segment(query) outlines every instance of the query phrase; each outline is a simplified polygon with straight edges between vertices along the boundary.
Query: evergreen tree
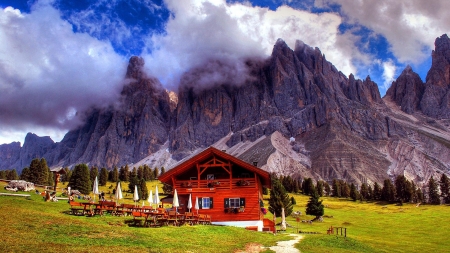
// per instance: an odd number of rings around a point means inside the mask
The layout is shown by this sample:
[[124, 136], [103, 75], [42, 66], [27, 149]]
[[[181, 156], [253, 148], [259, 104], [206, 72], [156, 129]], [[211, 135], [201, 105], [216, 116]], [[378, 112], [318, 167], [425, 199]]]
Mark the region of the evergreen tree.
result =
[[372, 199], [375, 200], [380, 200], [381, 198], [382, 191], [380, 185], [376, 182], [375, 181], [373, 191], [373, 195]]
[[364, 182], [361, 186], [360, 193], [362, 200], [368, 200], [369, 198], [369, 192], [368, 188], [369, 188], [367, 184], [365, 183]]
[[91, 166], [90, 173], [90, 178], [91, 184], [91, 188], [93, 188], [93, 185], [96, 177], [98, 177], [99, 171], [98, 173], [98, 168], [94, 166], [92, 168]]
[[7, 180], [18, 180], [19, 178], [19, 177], [15, 169], [10, 170], [8, 171], [6, 176]]
[[412, 197], [413, 193], [412, 187], [410, 182], [408, 181], [404, 175], [398, 175], [395, 181], [396, 193], [397, 200], [401, 203], [406, 202], [411, 202]]
[[159, 175], [159, 171], [158, 167], [155, 167], [153, 172], [154, 176], [154, 179], [157, 179], [158, 178], [160, 174]]
[[393, 185], [389, 179], [385, 179], [383, 183], [383, 187], [381, 191], [381, 200], [385, 201], [394, 202], [395, 200], [395, 189]]
[[139, 196], [141, 200], [147, 200], [149, 195], [149, 192], [147, 187], [146, 182], [143, 177], [141, 180], [140, 178], [140, 182], [138, 187], [140, 192], [139, 191]]
[[368, 195], [367, 200], [373, 200], [374, 194], [374, 190], [373, 190], [371, 185], [368, 185]]
[[355, 183], [351, 183], [350, 188], [350, 192], [349, 194], [351, 199], [355, 201], [358, 199], [359, 199], [359, 195], [360, 195], [354, 184]]
[[438, 191], [438, 186], [436, 182], [433, 177], [431, 177], [428, 182], [428, 203], [436, 205], [439, 205], [440, 203], [440, 199]]
[[47, 166], [48, 170], [48, 171], [47, 175], [48, 173], [48, 178], [47, 185], [49, 186], [53, 186], [55, 182], [54, 181], [53, 173], [51, 171]]
[[137, 176], [139, 180], [144, 179], [145, 181], [144, 176], [144, 168], [143, 166], [139, 166], [137, 170]]
[[315, 219], [317, 219], [322, 216], [324, 215], [324, 207], [317, 192], [318, 191], [313, 191], [309, 200], [306, 207], [306, 214], [308, 215], [312, 215], [316, 217]]
[[316, 189], [319, 196], [322, 197], [323, 195], [324, 189], [323, 185], [323, 181], [319, 181], [321, 180], [317, 181], [316, 185]]
[[69, 182], [72, 171], [67, 167], [64, 168], [65, 174], [64, 173], [61, 177], [61, 181], [64, 182]]
[[443, 173], [440, 179], [440, 187], [441, 197], [443, 198], [443, 202], [446, 204], [449, 204], [450, 202], [450, 185], [449, 178]]
[[332, 186], [332, 196], [335, 197], [341, 197], [341, 189], [339, 181], [337, 179], [333, 179]]
[[293, 207], [291, 200], [289, 196], [284, 187], [279, 180], [273, 178], [272, 183], [272, 188], [270, 192], [269, 205], [269, 210], [272, 214], [275, 213], [280, 216], [282, 208], [286, 209], [285, 210], [285, 215], [288, 216], [292, 213]]
[[331, 189], [330, 185], [326, 182], [324, 182], [324, 188], [325, 194], [326, 196], [330, 196], [331, 194]]
[[315, 187], [311, 178], [305, 178], [302, 184], [302, 188], [303, 194], [308, 195], [312, 194], [312, 193], [315, 189]]
[[130, 177], [138, 177], [136, 166], [135, 168], [134, 166], [130, 173]]
[[111, 181], [114, 182], [118, 182], [119, 180], [119, 171], [117, 167], [115, 166], [113, 170], [112, 178]]
[[128, 186], [129, 192], [134, 192], [135, 185], [138, 185], [139, 187], [139, 179], [136, 177], [138, 176], [130, 178]]
[[45, 167], [46, 165], [45, 159], [43, 158], [40, 160], [37, 158], [31, 161], [30, 165], [30, 169], [32, 177], [32, 182], [37, 185], [47, 185], [48, 179], [48, 167]]
[[0, 170], [0, 179], [6, 179], [6, 171], [4, 170]]
[[129, 175], [128, 166], [123, 166], [120, 168], [119, 175], [119, 180], [123, 182], [123, 181], [127, 181], [128, 183], [129, 179]]
[[165, 173], [166, 171], [165, 167], [163, 166], [162, 165], [160, 175]]
[[20, 177], [21, 180], [24, 180], [30, 182], [32, 181], [32, 174], [29, 168], [27, 167], [25, 167], [22, 171]]
[[150, 168], [147, 164], [144, 164], [144, 178], [146, 181], [153, 180], [153, 178], [152, 174], [153, 174]]
[[416, 190], [417, 199], [417, 203], [421, 203], [424, 202], [424, 195], [422, 189], [421, 190], [419, 186]]
[[296, 201], [294, 197], [292, 195], [291, 200], [292, 205], [295, 205], [296, 203]]
[[76, 165], [72, 172], [72, 176], [70, 178], [69, 185], [73, 190], [77, 190], [81, 192], [83, 194], [88, 194], [90, 193], [92, 188], [91, 189], [90, 172], [88, 166], [85, 164], [79, 164], [77, 165]]
[[298, 180], [295, 180], [294, 185], [294, 193], [299, 193], [300, 191], [300, 185]]
[[101, 168], [100, 172], [99, 181], [99, 185], [101, 186], [105, 186], [107, 184], [108, 178], [108, 174], [109, 174], [107, 169], [104, 167], [102, 168]]
[[348, 184], [344, 181], [343, 180], [339, 180], [340, 184], [342, 197], [346, 198], [350, 197], [350, 188]]

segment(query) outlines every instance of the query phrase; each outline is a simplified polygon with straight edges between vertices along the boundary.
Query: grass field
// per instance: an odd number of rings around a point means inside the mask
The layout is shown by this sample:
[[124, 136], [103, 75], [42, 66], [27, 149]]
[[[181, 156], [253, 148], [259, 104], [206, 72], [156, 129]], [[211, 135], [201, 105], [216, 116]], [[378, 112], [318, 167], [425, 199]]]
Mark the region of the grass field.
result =
[[[450, 221], [450, 206], [411, 205], [407, 204], [400, 206], [393, 204], [355, 202], [344, 199], [322, 198], [326, 206], [324, 222], [316, 222], [312, 224], [298, 223], [291, 217], [286, 220], [293, 227], [288, 227], [287, 231], [276, 235], [250, 231], [239, 228], [216, 226], [193, 226], [150, 228], [130, 227], [125, 223], [131, 219], [127, 217], [99, 216], [91, 217], [68, 215], [69, 206], [66, 201], [52, 202], [44, 202], [41, 196], [31, 193], [31, 198], [0, 196], [0, 211], [1, 229], [0, 252], [30, 252], [34, 251], [49, 252], [235, 252], [245, 249], [246, 245], [254, 243], [269, 246], [275, 245], [276, 241], [291, 239], [287, 234], [296, 232], [298, 224], [298, 229], [307, 232], [317, 232], [321, 234], [304, 234], [304, 238], [296, 247], [303, 252], [449, 252], [450, 244], [447, 238], [446, 230]], [[308, 196], [294, 195], [298, 204], [293, 208], [302, 212], [300, 219], [307, 220], [313, 217], [303, 215]], [[347, 237], [325, 234], [329, 226], [347, 227]], [[132, 203], [131, 194], [129, 193], [122, 203]], [[99, 190], [110, 191], [109, 184]], [[154, 191], [155, 182], [147, 185]], [[0, 192], [6, 192], [3, 189], [4, 183], [0, 183]], [[162, 191], [160, 184], [158, 189]], [[123, 185], [124, 190], [128, 187]]]

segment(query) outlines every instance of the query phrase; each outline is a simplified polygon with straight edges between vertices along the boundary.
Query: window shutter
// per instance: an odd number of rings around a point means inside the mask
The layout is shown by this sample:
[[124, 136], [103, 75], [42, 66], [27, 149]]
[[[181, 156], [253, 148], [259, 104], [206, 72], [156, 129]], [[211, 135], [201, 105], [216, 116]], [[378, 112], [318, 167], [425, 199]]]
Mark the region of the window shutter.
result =
[[224, 201], [224, 208], [229, 208], [229, 198], [225, 198]]
[[210, 209], [214, 208], [213, 207], [213, 199], [214, 198], [210, 197]]
[[240, 198], [240, 206], [244, 206], [245, 208], [245, 198]]
[[202, 198], [200, 198], [199, 197], [198, 202], [199, 209], [202, 209]]

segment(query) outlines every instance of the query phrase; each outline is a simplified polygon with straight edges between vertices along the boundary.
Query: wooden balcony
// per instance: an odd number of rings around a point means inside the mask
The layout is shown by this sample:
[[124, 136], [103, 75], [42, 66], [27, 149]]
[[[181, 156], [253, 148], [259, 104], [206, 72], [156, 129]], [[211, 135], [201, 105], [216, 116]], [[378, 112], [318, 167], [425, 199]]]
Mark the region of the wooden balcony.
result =
[[227, 179], [205, 180], [176, 180], [174, 186], [177, 189], [191, 189], [206, 188], [222, 189], [245, 188], [253, 188], [257, 187], [255, 178], [235, 178], [233, 179]]

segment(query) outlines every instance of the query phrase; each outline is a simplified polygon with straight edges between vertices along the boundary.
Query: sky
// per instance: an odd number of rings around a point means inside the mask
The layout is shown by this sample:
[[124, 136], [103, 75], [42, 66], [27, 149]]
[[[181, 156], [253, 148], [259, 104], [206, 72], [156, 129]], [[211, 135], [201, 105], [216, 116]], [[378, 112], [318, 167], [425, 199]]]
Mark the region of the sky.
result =
[[226, 80], [238, 84], [244, 81], [247, 74], [244, 61], [249, 58], [263, 59], [269, 57], [276, 41], [281, 37], [292, 49], [298, 39], [313, 47], [318, 47], [328, 60], [347, 76], [352, 73], [358, 78], [364, 78], [369, 75], [378, 85], [382, 96], [407, 65], [411, 66], [424, 80], [431, 64], [431, 56], [435, 39], [450, 30], [450, 0], [376, 0], [306, 0], [302, 1], [288, 0], [229, 1], [221, 0], [0, 0], [0, 144], [19, 141], [23, 144], [27, 131], [42, 136], [49, 136], [55, 141], [60, 141], [67, 131], [81, 125], [83, 113], [90, 108], [109, 106], [119, 101], [129, 58], [134, 55], [144, 57], [146, 73], [158, 78], [166, 89], [176, 90], [181, 80], [186, 80], [187, 72], [202, 68], [201, 76], [196, 79], [196, 85], [203, 86]]

